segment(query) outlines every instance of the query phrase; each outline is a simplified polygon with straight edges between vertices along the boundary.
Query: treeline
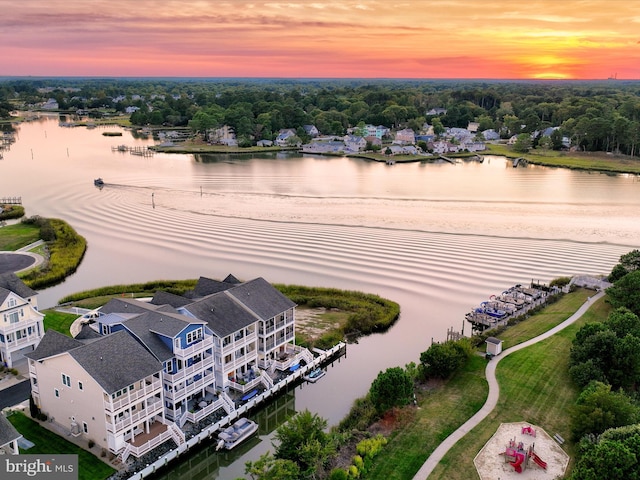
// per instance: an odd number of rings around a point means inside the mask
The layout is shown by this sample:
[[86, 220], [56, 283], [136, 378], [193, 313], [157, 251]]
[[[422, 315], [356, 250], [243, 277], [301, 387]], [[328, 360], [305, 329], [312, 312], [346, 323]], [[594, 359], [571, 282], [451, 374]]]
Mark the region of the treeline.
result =
[[[205, 136], [209, 129], [225, 125], [233, 127], [241, 145], [251, 145], [261, 139], [273, 139], [281, 128], [297, 129], [300, 137], [305, 140], [303, 125], [315, 125], [322, 134], [343, 135], [347, 128], [363, 123], [398, 128], [408, 127], [420, 132], [425, 122], [431, 123], [434, 117], [426, 114], [433, 108], [445, 109], [436, 122], [445, 127], [467, 127], [469, 122], [479, 122], [478, 132], [493, 128], [504, 138], [543, 130], [548, 127], [561, 127], [556, 135], [570, 138], [572, 145], [587, 151], [608, 151], [637, 156], [640, 137], [640, 82], [614, 81], [511, 81], [291, 80], [246, 80], [78, 79], [11, 79], [0, 82], [0, 105], [9, 102], [17, 108], [29, 108], [49, 98], [56, 98], [61, 110], [98, 109], [124, 112], [127, 107], [139, 107], [130, 117], [134, 125], [188, 126]], [[561, 142], [554, 142], [554, 148], [561, 148]]]
[[579, 445], [580, 455], [571, 478], [575, 480], [587, 480], [599, 478], [618, 479], [640, 479], [640, 401], [638, 395], [640, 377], [640, 250], [634, 250], [622, 256], [609, 277], [614, 283], [607, 291], [609, 303], [615, 308], [604, 322], [588, 323], [578, 331], [572, 345], [570, 357], [570, 374], [574, 382], [583, 389], [572, 412], [573, 434]]

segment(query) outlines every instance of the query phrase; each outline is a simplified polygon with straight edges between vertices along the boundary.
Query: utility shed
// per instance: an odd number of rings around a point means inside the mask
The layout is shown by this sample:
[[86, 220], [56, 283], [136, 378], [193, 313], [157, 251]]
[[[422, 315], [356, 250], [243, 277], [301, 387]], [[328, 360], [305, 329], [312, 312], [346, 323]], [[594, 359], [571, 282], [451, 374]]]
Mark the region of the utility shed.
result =
[[486, 342], [487, 346], [486, 353], [493, 356], [499, 355], [502, 351], [502, 340], [494, 337], [487, 337]]

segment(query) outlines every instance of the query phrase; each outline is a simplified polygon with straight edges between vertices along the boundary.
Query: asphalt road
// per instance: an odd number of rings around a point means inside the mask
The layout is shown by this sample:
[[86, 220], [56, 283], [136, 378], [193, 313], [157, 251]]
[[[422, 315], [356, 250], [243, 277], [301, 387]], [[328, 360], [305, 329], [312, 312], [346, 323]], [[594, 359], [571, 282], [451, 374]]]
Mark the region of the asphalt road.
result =
[[0, 252], [0, 274], [10, 272], [14, 272], [22, 270], [36, 263], [36, 259], [29, 255], [16, 253], [12, 253]]
[[31, 391], [29, 380], [25, 380], [0, 391], [0, 410], [6, 407], [12, 407], [28, 399]]

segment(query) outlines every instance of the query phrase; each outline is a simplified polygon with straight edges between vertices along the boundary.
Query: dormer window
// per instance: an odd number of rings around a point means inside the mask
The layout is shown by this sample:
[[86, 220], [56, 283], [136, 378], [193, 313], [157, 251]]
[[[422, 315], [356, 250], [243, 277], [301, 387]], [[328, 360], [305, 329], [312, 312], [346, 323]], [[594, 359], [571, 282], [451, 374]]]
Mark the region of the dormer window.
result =
[[8, 303], [8, 307], [12, 307], [16, 306], [17, 303], [15, 298], [9, 298]]
[[202, 338], [202, 328], [197, 328], [197, 329], [187, 333], [186, 340], [187, 338], [187, 344], [190, 344], [195, 342]]

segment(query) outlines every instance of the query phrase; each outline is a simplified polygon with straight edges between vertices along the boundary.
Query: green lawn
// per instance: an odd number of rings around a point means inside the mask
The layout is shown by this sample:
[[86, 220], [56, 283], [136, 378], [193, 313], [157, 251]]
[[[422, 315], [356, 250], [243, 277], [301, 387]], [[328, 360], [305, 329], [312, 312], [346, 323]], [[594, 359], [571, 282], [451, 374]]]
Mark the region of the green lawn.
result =
[[45, 330], [54, 330], [71, 337], [70, 330], [71, 325], [79, 315], [64, 313], [53, 310], [45, 310], [41, 312], [45, 314], [45, 317], [43, 321]]
[[562, 446], [571, 457], [570, 469], [575, 459], [575, 446], [571, 441], [570, 410], [577, 398], [579, 391], [570, 380], [568, 373], [568, 360], [571, 343], [577, 331], [584, 323], [604, 320], [611, 308], [601, 299], [578, 321], [564, 330], [544, 341], [512, 354], [502, 360], [497, 368], [497, 376], [500, 387], [500, 399], [496, 408], [487, 418], [458, 442], [442, 460], [429, 479], [466, 480], [479, 478], [473, 464], [473, 458], [494, 433], [501, 423], [524, 421], [537, 425], [551, 435], [558, 433], [568, 441]]
[[84, 450], [72, 443], [42, 427], [36, 422], [20, 412], [13, 412], [8, 418], [15, 428], [27, 439], [35, 444], [32, 448], [25, 450], [20, 449], [20, 453], [37, 454], [78, 454], [79, 458], [78, 463], [78, 476], [79, 480], [99, 480], [107, 478], [113, 474], [115, 470], [100, 460], [93, 454]]
[[40, 239], [40, 228], [35, 225], [30, 225], [19, 223], [0, 228], [0, 251], [14, 251], [24, 246], [37, 241]]
[[462, 371], [458, 373], [443, 387], [430, 391], [418, 392], [419, 409], [415, 411], [415, 418], [392, 436], [387, 445], [379, 455], [375, 457], [373, 466], [365, 478], [376, 479], [411, 479], [422, 465], [430, 453], [450, 434], [482, 407], [488, 393], [488, 385], [485, 379], [486, 360], [478, 355], [472, 358]]
[[[570, 438], [568, 408], [575, 402], [578, 392], [569, 380], [567, 370], [568, 354], [572, 338], [580, 325], [587, 321], [597, 321], [606, 317], [611, 308], [601, 299], [577, 323], [545, 341], [513, 354], [501, 361], [497, 373], [501, 391], [500, 401], [492, 414], [456, 444], [432, 474], [429, 479], [478, 479], [472, 459], [495, 431], [501, 422], [528, 421], [542, 427], [552, 435], [558, 431], [566, 440]], [[479, 356], [473, 358], [463, 371], [457, 374], [443, 386], [419, 395], [419, 407], [412, 422], [394, 434], [385, 448], [374, 461], [374, 465], [365, 479], [411, 479], [439, 443], [472, 416], [484, 404], [488, 390], [485, 378], [486, 359]], [[507, 347], [537, 336], [565, 320], [594, 292], [579, 290], [566, 295], [537, 314], [500, 334]], [[570, 456], [574, 453], [573, 446], [567, 442]]]
[[635, 158], [616, 155], [609, 155], [605, 152], [570, 152], [536, 149], [525, 154], [514, 152], [510, 146], [503, 144], [487, 144], [490, 154], [507, 156], [509, 158], [513, 158], [522, 157], [531, 163], [541, 165], [552, 166], [575, 169], [593, 170], [604, 172], [634, 173], [636, 174], [640, 173], [640, 161]]

